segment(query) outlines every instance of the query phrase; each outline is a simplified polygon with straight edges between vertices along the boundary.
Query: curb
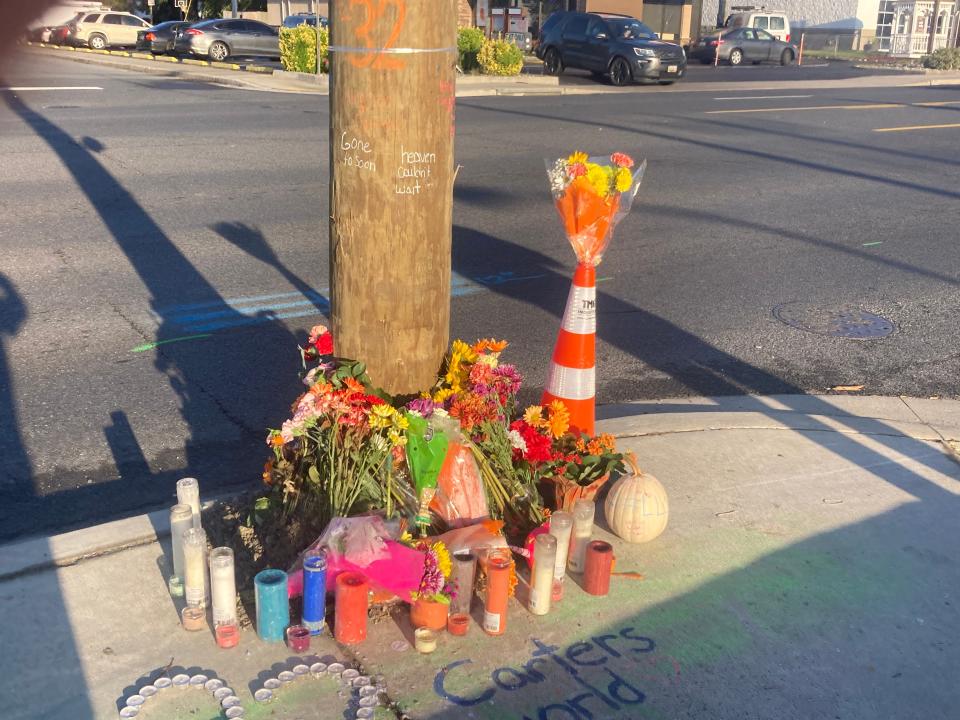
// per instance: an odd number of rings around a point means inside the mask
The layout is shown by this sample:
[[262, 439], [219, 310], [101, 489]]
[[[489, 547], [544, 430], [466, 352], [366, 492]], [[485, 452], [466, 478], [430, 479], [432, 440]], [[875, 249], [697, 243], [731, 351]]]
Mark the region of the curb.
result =
[[[946, 455], [960, 464], [960, 401], [873, 396], [748, 396], [709, 398], [681, 398], [602, 405], [598, 407], [598, 432], [608, 432], [618, 438], [639, 438], [697, 432], [746, 430], [824, 432], [872, 437], [900, 437], [940, 444]], [[53, 568], [68, 566], [92, 558], [155, 542], [169, 536], [169, 508], [163, 507], [135, 516], [57, 535], [29, 539], [0, 545], [0, 581]], [[237, 497], [238, 493], [229, 493], [206, 500], [201, 507], [205, 510], [222, 501]], [[870, 407], [870, 414], [857, 414], [857, 407]]]

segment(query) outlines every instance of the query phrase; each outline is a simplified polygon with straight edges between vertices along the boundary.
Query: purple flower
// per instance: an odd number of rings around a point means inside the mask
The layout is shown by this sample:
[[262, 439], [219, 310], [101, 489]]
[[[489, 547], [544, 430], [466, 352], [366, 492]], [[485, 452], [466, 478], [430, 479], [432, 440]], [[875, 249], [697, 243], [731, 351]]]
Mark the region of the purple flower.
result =
[[407, 409], [416, 412], [425, 418], [428, 418], [432, 416], [436, 405], [430, 398], [418, 398], [411, 401], [406, 405]]

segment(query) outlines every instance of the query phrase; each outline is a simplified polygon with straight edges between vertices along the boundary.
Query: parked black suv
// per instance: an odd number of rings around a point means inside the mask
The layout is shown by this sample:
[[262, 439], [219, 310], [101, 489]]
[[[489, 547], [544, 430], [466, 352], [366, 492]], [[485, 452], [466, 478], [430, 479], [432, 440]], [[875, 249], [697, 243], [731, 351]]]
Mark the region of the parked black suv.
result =
[[600, 13], [562, 12], [553, 13], [545, 22], [539, 36], [536, 54], [542, 60], [547, 74], [558, 75], [567, 67], [589, 70], [598, 78], [609, 75], [612, 84], [620, 86], [635, 81], [655, 80], [663, 84], [670, 84], [684, 75], [687, 63], [684, 51], [679, 45], [659, 40], [655, 32], [639, 20], [628, 16]]

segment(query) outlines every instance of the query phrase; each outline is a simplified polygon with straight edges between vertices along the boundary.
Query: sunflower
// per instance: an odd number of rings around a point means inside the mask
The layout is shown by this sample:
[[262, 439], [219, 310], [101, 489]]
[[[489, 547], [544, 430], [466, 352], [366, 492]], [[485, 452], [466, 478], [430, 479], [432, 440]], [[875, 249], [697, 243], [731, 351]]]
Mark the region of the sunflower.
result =
[[533, 428], [541, 428], [546, 426], [546, 422], [542, 416], [542, 406], [534, 405], [527, 408], [524, 413], [524, 421]]

